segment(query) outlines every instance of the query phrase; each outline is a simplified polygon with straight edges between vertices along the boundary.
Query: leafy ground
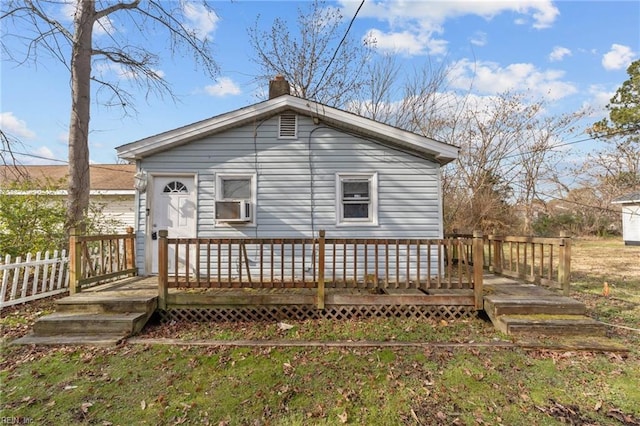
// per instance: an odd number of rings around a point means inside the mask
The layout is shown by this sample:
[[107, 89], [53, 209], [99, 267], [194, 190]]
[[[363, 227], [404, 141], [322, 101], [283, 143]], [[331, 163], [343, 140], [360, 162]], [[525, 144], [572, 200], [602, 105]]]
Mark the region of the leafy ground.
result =
[[[331, 424], [503, 425], [640, 425], [640, 270], [640, 248], [624, 247], [619, 240], [579, 240], [573, 246], [573, 296], [587, 303], [591, 315], [609, 324], [610, 339], [629, 348], [629, 352], [592, 352], [560, 350], [525, 349], [481, 319], [450, 322], [431, 322], [411, 320], [313, 321], [290, 322], [287, 331], [272, 323], [197, 324], [149, 325], [140, 337], [170, 337], [184, 341], [195, 339], [266, 339], [344, 341], [427, 342], [421, 347], [259, 347], [138, 345], [126, 344], [113, 348], [47, 348], [3, 345], [0, 363], [0, 417], [36, 424], [87, 424], [110, 425], [156, 424], [275, 425]], [[5, 341], [27, 333], [34, 319], [53, 310], [52, 300], [3, 310], [0, 322]], [[605, 280], [610, 290], [607, 298], [602, 293]]]

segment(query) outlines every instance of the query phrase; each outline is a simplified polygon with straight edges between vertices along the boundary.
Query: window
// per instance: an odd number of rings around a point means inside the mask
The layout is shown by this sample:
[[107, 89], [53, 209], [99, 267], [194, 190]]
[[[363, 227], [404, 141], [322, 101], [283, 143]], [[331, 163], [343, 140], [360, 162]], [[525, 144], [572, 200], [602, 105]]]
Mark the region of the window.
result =
[[295, 139], [297, 136], [297, 116], [292, 113], [286, 113], [281, 115], [280, 114], [279, 125], [279, 139]]
[[221, 178], [221, 184], [222, 200], [247, 200], [251, 199], [251, 178]]
[[247, 174], [216, 174], [216, 195], [215, 212], [216, 224], [239, 222], [245, 223], [255, 223], [254, 215], [256, 199], [256, 186], [255, 175]]
[[163, 193], [187, 193], [188, 191], [187, 187], [182, 182], [176, 181], [172, 181], [167, 184], [163, 189]]
[[336, 184], [337, 204], [336, 208], [338, 225], [342, 224], [357, 225], [377, 225], [377, 173], [357, 174], [342, 174], [338, 173], [336, 179]]

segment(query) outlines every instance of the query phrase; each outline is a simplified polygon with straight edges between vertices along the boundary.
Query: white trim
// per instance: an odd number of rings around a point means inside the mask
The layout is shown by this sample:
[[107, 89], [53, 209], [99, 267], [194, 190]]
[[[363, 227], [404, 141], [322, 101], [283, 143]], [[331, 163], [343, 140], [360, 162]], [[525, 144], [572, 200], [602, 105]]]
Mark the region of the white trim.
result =
[[330, 126], [359, 134], [401, 149], [406, 149], [418, 155], [434, 158], [443, 165], [458, 158], [458, 147], [391, 126], [345, 111], [334, 108], [308, 100], [288, 95], [283, 95], [276, 98], [233, 111], [117, 147], [117, 153], [120, 158], [132, 160], [143, 158], [204, 137], [260, 120], [288, 111], [292, 111], [300, 115], [311, 116]]
[[[378, 172], [356, 172], [352, 173], [344, 172], [336, 172], [335, 177], [335, 201], [336, 227], [355, 226], [369, 226], [378, 226]], [[366, 219], [346, 219], [344, 218], [342, 181], [349, 178], [361, 179], [365, 179], [369, 181], [369, 209], [370, 217]]]
[[198, 180], [198, 173], [179, 171], [172, 172], [160, 171], [146, 170], [148, 178], [147, 191], [146, 190], [145, 205], [143, 211], [147, 212], [145, 216], [144, 245], [144, 254], [145, 272], [151, 273], [153, 260], [152, 245], [153, 220], [155, 212], [153, 210], [154, 205], [155, 181], [156, 178], [174, 177], [181, 178], [188, 177], [193, 179], [193, 185], [195, 209], [196, 213], [195, 226], [195, 237], [198, 236], [200, 213], [198, 203], [199, 197]]
[[[246, 222], [228, 223], [230, 222], [219, 221], [214, 219], [215, 227], [234, 227], [240, 225], [246, 227], [256, 226], [257, 216], [257, 177], [256, 173], [237, 173], [217, 172], [215, 175], [215, 197], [214, 201], [225, 201], [225, 198], [222, 197], [222, 181], [225, 179], [249, 179], [251, 187], [250, 201], [252, 210], [251, 221]], [[215, 202], [214, 203], [213, 211], [211, 213], [215, 219]]]

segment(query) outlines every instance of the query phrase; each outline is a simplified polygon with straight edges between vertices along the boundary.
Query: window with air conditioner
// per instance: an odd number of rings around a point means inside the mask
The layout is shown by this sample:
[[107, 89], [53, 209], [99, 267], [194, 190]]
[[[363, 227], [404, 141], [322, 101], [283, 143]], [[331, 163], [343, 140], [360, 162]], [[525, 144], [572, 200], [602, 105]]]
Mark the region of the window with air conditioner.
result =
[[216, 181], [217, 185], [216, 190], [215, 215], [216, 223], [254, 223], [255, 187], [255, 180], [252, 175], [218, 174]]
[[377, 225], [378, 221], [377, 190], [377, 173], [366, 173], [348, 174], [338, 173], [336, 176], [336, 213], [338, 225]]

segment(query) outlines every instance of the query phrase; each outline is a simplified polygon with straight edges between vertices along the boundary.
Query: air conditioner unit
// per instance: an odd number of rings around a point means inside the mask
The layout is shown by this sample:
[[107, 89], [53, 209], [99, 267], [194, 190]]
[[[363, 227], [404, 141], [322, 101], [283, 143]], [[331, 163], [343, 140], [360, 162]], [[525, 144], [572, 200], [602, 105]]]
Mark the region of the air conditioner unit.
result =
[[250, 200], [235, 200], [233, 201], [216, 201], [215, 206], [215, 212], [216, 220], [220, 222], [250, 222], [252, 219], [252, 208]]

